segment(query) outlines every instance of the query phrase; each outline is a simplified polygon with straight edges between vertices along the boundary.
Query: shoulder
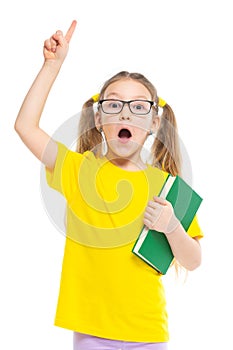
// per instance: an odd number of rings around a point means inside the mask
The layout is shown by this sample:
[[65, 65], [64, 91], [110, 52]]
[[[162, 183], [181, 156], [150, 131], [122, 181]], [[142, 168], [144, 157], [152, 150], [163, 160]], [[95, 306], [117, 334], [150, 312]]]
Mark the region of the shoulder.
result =
[[166, 179], [169, 175], [169, 173], [157, 167], [153, 166], [149, 164], [147, 170], [149, 175], [154, 176], [160, 177], [164, 179]]
[[60, 142], [57, 142], [58, 147], [57, 160], [56, 158], [55, 170], [60, 171], [67, 174], [70, 173], [76, 173], [76, 174], [82, 169], [93, 167], [93, 166], [96, 167], [96, 158], [92, 151], [87, 151], [84, 153], [79, 153], [69, 148], [64, 144]]
[[80, 175], [80, 172], [84, 173], [84, 176], [88, 177], [91, 169], [96, 162], [94, 161], [95, 157], [93, 153], [89, 151], [82, 154], [74, 151], [70, 149], [64, 144], [56, 141], [58, 147], [58, 151], [55, 166], [52, 171], [46, 168], [46, 177], [48, 185], [53, 188], [57, 190], [63, 194], [68, 198], [77, 185], [77, 179]]
[[56, 141], [56, 142], [58, 146], [58, 157], [63, 159], [68, 159], [72, 160], [81, 161], [84, 159], [92, 160], [96, 159], [96, 158], [93, 152], [89, 151], [87, 151], [83, 153], [79, 153], [69, 148], [64, 144], [60, 142]]

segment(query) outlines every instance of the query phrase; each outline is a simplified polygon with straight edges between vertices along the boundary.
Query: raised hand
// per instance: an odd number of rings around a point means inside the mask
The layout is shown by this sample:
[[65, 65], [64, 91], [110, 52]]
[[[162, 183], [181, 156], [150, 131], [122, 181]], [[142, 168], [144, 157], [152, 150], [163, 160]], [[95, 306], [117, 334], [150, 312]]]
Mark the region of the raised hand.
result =
[[76, 25], [76, 21], [73, 21], [65, 36], [59, 31], [52, 35], [50, 39], [46, 40], [44, 44], [44, 56], [45, 60], [38, 74], [28, 92], [22, 104], [15, 123], [15, 129], [25, 144], [37, 158], [41, 160], [49, 169], [53, 169], [56, 160], [57, 152], [57, 145], [46, 132], [43, 131], [39, 125], [40, 120], [47, 98], [68, 51], [70, 41], [74, 32]]
[[43, 53], [44, 55], [45, 61], [49, 60], [58, 61], [62, 63], [64, 60], [68, 52], [69, 47], [69, 43], [75, 30], [77, 22], [74, 19], [71, 24], [65, 36], [64, 37], [63, 32], [59, 30], [54, 33], [49, 39], [45, 40], [44, 45]]

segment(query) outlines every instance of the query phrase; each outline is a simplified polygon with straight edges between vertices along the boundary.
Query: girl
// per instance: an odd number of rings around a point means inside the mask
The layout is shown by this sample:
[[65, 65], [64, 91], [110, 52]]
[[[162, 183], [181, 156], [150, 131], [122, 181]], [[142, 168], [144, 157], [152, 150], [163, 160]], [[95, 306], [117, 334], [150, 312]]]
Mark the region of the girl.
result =
[[[195, 217], [187, 233], [177, 219], [169, 202], [157, 197], [164, 181], [169, 173], [176, 175], [180, 173], [180, 163], [175, 116], [166, 102], [158, 98], [155, 88], [143, 75], [121, 72], [105, 83], [100, 93], [89, 99], [84, 105], [80, 121], [77, 152], [70, 151], [62, 144], [50, 138], [38, 125], [47, 98], [68, 51], [69, 44], [76, 26], [76, 21], [73, 21], [66, 35], [58, 31], [44, 43], [44, 64], [26, 96], [15, 123], [15, 128], [25, 144], [45, 166], [48, 185], [62, 193], [67, 202], [67, 233], [58, 303], [55, 324], [74, 331], [74, 349], [88, 350], [101, 349], [137, 349], [158, 350], [167, 349], [168, 335], [166, 303], [160, 274], [131, 253], [134, 244], [144, 223], [149, 228], [165, 232], [177, 262], [190, 271], [200, 266], [201, 252], [199, 241], [202, 234]], [[143, 163], [141, 156], [142, 148], [148, 136], [153, 133], [157, 133], [153, 146], [153, 166]], [[162, 117], [158, 117], [158, 105], [163, 108]], [[97, 102], [97, 112], [92, 108]]]

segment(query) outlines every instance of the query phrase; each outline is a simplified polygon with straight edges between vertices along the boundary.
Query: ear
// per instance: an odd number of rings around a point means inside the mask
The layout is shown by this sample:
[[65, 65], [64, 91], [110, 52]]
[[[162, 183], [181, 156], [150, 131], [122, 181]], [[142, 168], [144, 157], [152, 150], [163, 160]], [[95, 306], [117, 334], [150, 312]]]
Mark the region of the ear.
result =
[[153, 133], [156, 133], [158, 130], [160, 126], [160, 119], [158, 115], [154, 116], [152, 121], [151, 130]]
[[94, 118], [95, 122], [95, 125], [98, 131], [101, 127], [102, 125], [101, 119], [101, 115], [99, 111], [98, 110], [95, 114]]

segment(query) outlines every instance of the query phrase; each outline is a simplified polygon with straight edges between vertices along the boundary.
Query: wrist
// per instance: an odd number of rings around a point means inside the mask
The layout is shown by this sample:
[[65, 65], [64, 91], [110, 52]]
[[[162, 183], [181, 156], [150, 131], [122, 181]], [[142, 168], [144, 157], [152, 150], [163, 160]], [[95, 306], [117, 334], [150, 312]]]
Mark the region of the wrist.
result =
[[57, 74], [59, 71], [61, 67], [63, 62], [59, 61], [52, 60], [50, 59], [51, 60], [46, 59], [43, 64], [43, 68], [47, 70], [48, 70], [48, 72]]
[[175, 215], [173, 215], [170, 220], [165, 232], [164, 233], [165, 235], [169, 235], [176, 232], [179, 228], [181, 224], [180, 222]]

